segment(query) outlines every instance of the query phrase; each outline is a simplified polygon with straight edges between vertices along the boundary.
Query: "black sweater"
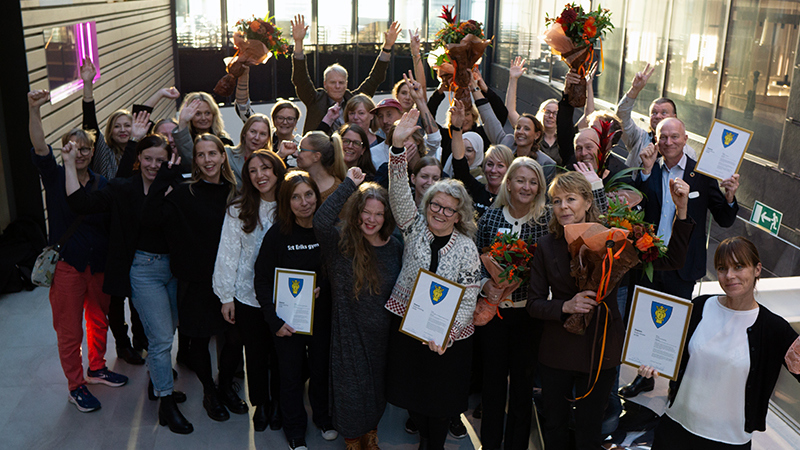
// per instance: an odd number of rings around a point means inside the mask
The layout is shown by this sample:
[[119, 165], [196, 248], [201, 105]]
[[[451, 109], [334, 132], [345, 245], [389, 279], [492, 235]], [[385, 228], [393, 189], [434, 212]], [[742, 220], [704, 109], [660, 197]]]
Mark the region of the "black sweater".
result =
[[320, 287], [320, 296], [315, 299], [313, 325], [314, 333], [330, 327], [331, 307], [330, 287], [322, 268], [322, 259], [321, 250], [313, 228], [303, 228], [294, 222], [290, 235], [282, 234], [280, 224], [276, 222], [268, 231], [263, 240], [255, 266], [255, 274], [254, 285], [257, 299], [260, 305], [266, 321], [273, 333], [277, 332], [285, 322], [277, 316], [273, 297], [275, 268], [284, 268], [316, 272], [316, 287]]

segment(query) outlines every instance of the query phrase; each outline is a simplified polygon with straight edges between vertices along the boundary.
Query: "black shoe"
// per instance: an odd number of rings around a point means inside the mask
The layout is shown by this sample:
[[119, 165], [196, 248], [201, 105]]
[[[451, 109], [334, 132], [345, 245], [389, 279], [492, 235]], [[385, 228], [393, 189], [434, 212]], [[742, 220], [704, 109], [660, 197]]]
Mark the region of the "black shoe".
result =
[[227, 382], [229, 383], [220, 383], [219, 388], [221, 401], [232, 413], [239, 414], [245, 414], [249, 412], [249, 406], [240, 398], [236, 392], [239, 388], [238, 384]]
[[282, 427], [282, 416], [279, 403], [276, 399], [272, 403], [270, 412], [269, 416], [270, 430], [280, 430]]
[[475, 419], [481, 419], [482, 417], [482, 403], [479, 403], [473, 411], [472, 413], [472, 417]]
[[132, 365], [142, 365], [146, 362], [139, 353], [129, 346], [127, 347], [117, 348], [117, 357]]
[[204, 408], [211, 419], [219, 422], [228, 420], [230, 416], [227, 410], [220, 401], [220, 394], [216, 390], [212, 392], [204, 394], [203, 403]]
[[132, 341], [132, 345], [135, 350], [140, 351], [147, 350], [148, 348], [148, 343], [147, 339], [137, 339], [135, 336]]
[[158, 415], [159, 419], [159, 424], [163, 426], [168, 424], [170, 431], [181, 434], [188, 434], [193, 432], [193, 426], [181, 413], [172, 395], [161, 397], [160, 402]]
[[419, 445], [418, 450], [427, 450], [428, 448], [428, 438], [422, 437], [421, 436]]
[[288, 442], [290, 450], [307, 450], [306, 441], [302, 438], [298, 438], [294, 439], [290, 439]]
[[[185, 393], [181, 392], [182, 391], [173, 390], [172, 396], [173, 396], [175, 403], [181, 404], [185, 402], [187, 398]], [[153, 401], [157, 400], [158, 398], [155, 393], [153, 384], [151, 379], [148, 384], [148, 398]]]
[[260, 432], [266, 430], [269, 423], [268, 416], [268, 408], [263, 405], [258, 405], [255, 410], [255, 412], [252, 421], [253, 419], [254, 430]]
[[467, 434], [467, 430], [460, 417], [458, 416], [451, 418], [449, 426], [449, 434], [456, 439], [460, 439], [464, 438]]
[[652, 391], [654, 388], [654, 378], [645, 378], [641, 376], [637, 375], [633, 382], [619, 389], [619, 395], [624, 398], [629, 398], [637, 396], [639, 393]]
[[420, 431], [419, 430], [417, 426], [411, 417], [409, 417], [405, 423], [405, 431], [410, 434], [416, 434]]

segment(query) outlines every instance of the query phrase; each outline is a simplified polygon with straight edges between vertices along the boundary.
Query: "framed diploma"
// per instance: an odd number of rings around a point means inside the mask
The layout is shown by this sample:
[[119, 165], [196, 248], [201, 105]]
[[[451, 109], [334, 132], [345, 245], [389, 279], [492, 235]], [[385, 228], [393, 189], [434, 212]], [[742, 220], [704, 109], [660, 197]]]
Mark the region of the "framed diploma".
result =
[[730, 177], [738, 171], [753, 134], [753, 132], [719, 120], [715, 119], [710, 129], [705, 143], [696, 166], [695, 171], [716, 179], [722, 181]]
[[446, 344], [457, 311], [460, 305], [465, 288], [460, 285], [426, 270], [420, 269], [413, 287], [408, 306], [400, 327], [400, 331], [423, 342], [434, 341], [437, 345], [442, 346]]
[[274, 302], [277, 315], [286, 323], [296, 330], [298, 334], [312, 335], [315, 298], [315, 288], [316, 276], [315, 272], [276, 268], [274, 276]]
[[662, 377], [674, 380], [679, 369], [693, 304], [690, 301], [636, 285], [633, 297], [622, 358], [623, 363], [636, 367], [647, 365], [656, 369]]

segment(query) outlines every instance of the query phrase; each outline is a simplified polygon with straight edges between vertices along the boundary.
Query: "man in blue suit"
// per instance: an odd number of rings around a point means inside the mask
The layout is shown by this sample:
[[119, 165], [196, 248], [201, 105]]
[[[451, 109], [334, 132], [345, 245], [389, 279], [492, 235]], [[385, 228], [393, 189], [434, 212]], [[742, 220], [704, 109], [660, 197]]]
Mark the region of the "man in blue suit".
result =
[[[683, 149], [688, 139], [683, 122], [676, 118], [667, 118], [659, 123], [656, 131], [658, 152], [663, 156], [657, 159], [656, 147], [650, 145], [641, 152], [643, 168], [636, 184], [645, 195], [645, 220], [655, 225], [658, 229], [657, 234], [669, 243], [671, 228], [675, 213], [675, 208], [668, 190], [669, 179], [682, 178], [690, 187], [688, 214], [697, 224], [692, 234], [684, 267], [675, 271], [655, 272], [651, 287], [690, 300], [695, 282], [706, 274], [706, 210], [710, 211], [715, 221], [722, 227], [728, 228], [734, 224], [738, 209], [735, 193], [739, 186], [739, 174], [720, 182], [705, 175], [695, 172], [696, 161], [684, 153]], [[724, 195], [719, 188], [724, 188]]]

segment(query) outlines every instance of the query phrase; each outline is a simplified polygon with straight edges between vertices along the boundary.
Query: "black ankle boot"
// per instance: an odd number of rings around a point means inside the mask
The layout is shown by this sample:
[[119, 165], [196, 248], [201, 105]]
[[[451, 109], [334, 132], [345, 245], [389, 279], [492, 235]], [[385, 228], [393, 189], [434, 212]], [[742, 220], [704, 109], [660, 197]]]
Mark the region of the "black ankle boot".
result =
[[[185, 402], [187, 398], [185, 393], [174, 389], [172, 395], [176, 403], [181, 403]], [[155, 393], [153, 384], [151, 379], [148, 383], [148, 398], [153, 401], [157, 400], [158, 398]]]
[[269, 409], [267, 406], [262, 405], [258, 405], [255, 410], [255, 412], [252, 421], [253, 419], [254, 430], [260, 432], [266, 430], [269, 423], [268, 413]]
[[183, 415], [178, 408], [173, 395], [169, 395], [160, 398], [159, 413], [159, 424], [163, 426], [168, 425], [171, 432], [182, 434], [188, 434], [193, 432], [193, 426]]
[[280, 430], [282, 427], [282, 415], [280, 409], [279, 401], [273, 400], [271, 405], [270, 416], [269, 414], [270, 430]]
[[227, 410], [220, 401], [219, 394], [216, 390], [204, 394], [203, 403], [204, 408], [211, 419], [217, 421], [224, 421], [229, 420], [230, 416]]
[[249, 406], [240, 398], [236, 392], [238, 385], [234, 386], [234, 383], [230, 382], [222, 382], [219, 384], [220, 398], [223, 403], [232, 413], [239, 414], [245, 414], [249, 412]]

